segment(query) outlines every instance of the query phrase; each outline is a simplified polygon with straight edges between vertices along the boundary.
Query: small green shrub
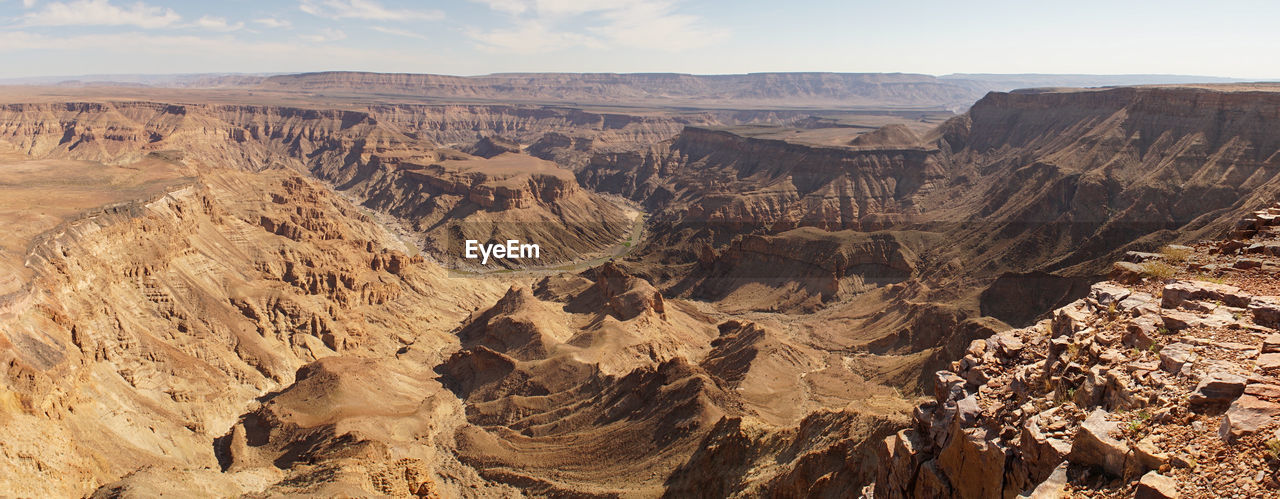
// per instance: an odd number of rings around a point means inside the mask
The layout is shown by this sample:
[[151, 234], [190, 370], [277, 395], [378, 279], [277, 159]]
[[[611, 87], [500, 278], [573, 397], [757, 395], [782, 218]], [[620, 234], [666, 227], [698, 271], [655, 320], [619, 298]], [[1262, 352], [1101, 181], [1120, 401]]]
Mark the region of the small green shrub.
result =
[[1144, 410], [1134, 413], [1133, 419], [1129, 420], [1122, 430], [1126, 436], [1135, 440], [1139, 440], [1145, 435], [1149, 421], [1152, 417], [1150, 413]]

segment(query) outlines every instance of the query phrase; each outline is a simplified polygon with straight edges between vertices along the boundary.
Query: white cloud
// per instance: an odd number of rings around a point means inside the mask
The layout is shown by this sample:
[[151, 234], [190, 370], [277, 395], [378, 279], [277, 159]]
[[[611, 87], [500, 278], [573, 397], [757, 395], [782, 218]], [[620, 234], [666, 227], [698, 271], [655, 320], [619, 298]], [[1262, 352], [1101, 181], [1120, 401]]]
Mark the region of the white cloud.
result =
[[158, 28], [171, 27], [181, 21], [181, 16], [171, 9], [151, 6], [138, 2], [126, 7], [121, 7], [111, 4], [109, 0], [79, 0], [71, 2], [54, 2], [46, 4], [41, 10], [23, 16], [23, 24], [29, 26], [74, 26], [78, 25], [121, 26], [129, 25], [145, 28]]
[[259, 18], [252, 21], [253, 22], [268, 28], [288, 28], [292, 26], [291, 21], [273, 18]]
[[612, 0], [536, 0], [532, 2], [538, 12], [551, 15], [578, 15], [592, 12], [609, 11], [623, 9], [633, 6], [642, 6], [645, 1]]
[[505, 13], [519, 15], [529, 10], [529, 2], [522, 0], [472, 0], [473, 2], [483, 4], [494, 10]]
[[347, 35], [341, 30], [330, 28], [326, 28], [315, 34], [309, 34], [299, 35], [299, 38], [310, 43], [323, 43], [342, 40], [347, 38]]
[[469, 31], [468, 35], [480, 44], [482, 49], [492, 52], [505, 52], [523, 54], [541, 53], [576, 47], [603, 48], [601, 41], [585, 34], [551, 30], [538, 20], [519, 21], [516, 26], [510, 29], [498, 29], [485, 31], [475, 30]]
[[662, 2], [641, 3], [637, 2], [620, 9], [605, 11], [600, 15], [608, 22], [603, 26], [588, 28], [591, 32], [611, 40], [619, 46], [675, 51], [706, 46], [722, 41], [729, 36], [728, 30], [702, 26], [696, 16], [674, 13], [674, 5]]
[[22, 3], [25, 8], [31, 8], [35, 6], [37, 2], [37, 0], [22, 0]]
[[727, 30], [708, 26], [697, 16], [678, 13], [675, 0], [472, 0], [511, 17], [511, 26], [497, 29], [469, 29], [467, 34], [484, 49], [497, 52], [532, 53], [553, 51], [582, 46], [593, 48], [629, 48], [668, 51], [677, 51], [705, 46], [723, 41], [729, 34]]
[[383, 26], [371, 26], [373, 30], [387, 34], [412, 38], [427, 40], [431, 39], [422, 33], [421, 33], [400, 29]]
[[14, 73], [19, 76], [127, 73], [293, 72], [333, 69], [377, 71], [425, 71], [430, 68], [448, 67], [455, 62], [445, 56], [392, 48], [363, 49], [334, 44], [317, 51], [311, 44], [295, 41], [262, 41], [229, 34], [175, 35], [136, 30], [113, 33], [61, 35], [53, 36], [23, 30], [0, 30], [0, 55], [16, 54], [35, 57], [49, 62], [43, 65], [22, 67], [27, 73]]
[[301, 0], [299, 7], [302, 11], [316, 16], [334, 19], [358, 19], [388, 21], [434, 20], [443, 19], [443, 13], [437, 10], [388, 9], [375, 0]]
[[225, 18], [208, 16], [203, 16], [193, 23], [197, 27], [213, 31], [234, 31], [244, 28], [244, 22], [239, 22], [229, 25]]

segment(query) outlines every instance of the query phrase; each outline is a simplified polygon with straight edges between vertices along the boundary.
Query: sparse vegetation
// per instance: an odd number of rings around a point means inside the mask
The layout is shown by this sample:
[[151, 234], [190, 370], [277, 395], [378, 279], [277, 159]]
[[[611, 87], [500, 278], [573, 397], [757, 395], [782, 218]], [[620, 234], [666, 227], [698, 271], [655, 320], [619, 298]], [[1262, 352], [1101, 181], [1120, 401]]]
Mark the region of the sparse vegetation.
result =
[[1175, 273], [1174, 267], [1165, 262], [1153, 261], [1142, 263], [1143, 275], [1151, 278], [1160, 279], [1170, 279]]
[[1280, 460], [1280, 439], [1276, 439], [1268, 439], [1265, 443], [1265, 454], [1272, 460]]
[[1058, 388], [1053, 391], [1053, 399], [1054, 405], [1060, 405], [1073, 400], [1076, 392], [1076, 388], [1071, 388], [1064, 391], [1060, 385]]
[[1151, 414], [1143, 409], [1134, 413], [1132, 418], [1124, 425], [1123, 430], [1125, 436], [1134, 440], [1139, 440], [1144, 437], [1148, 429], [1148, 424], [1151, 418]]
[[1166, 262], [1179, 263], [1186, 261], [1192, 252], [1188, 249], [1184, 248], [1175, 248], [1170, 246], [1166, 246], [1160, 250], [1160, 253], [1164, 258]]
[[1067, 350], [1066, 351], [1070, 359], [1073, 361], [1079, 358], [1081, 351], [1080, 344], [1076, 343], [1071, 343], [1066, 346]]
[[[1208, 275], [1204, 274], [1197, 275], [1197, 280], [1219, 284], [1225, 284], [1226, 282], [1225, 278], [1221, 277]], [[1219, 304], [1222, 302], [1218, 302]]]

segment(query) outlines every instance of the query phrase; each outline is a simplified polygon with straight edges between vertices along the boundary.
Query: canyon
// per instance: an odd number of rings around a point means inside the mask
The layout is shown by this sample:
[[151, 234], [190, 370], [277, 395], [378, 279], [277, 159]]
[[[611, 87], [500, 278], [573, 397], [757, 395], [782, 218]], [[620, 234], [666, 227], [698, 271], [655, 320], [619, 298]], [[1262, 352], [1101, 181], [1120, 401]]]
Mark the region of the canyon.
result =
[[[448, 77], [359, 73], [276, 75], [219, 88], [8, 88], [0, 93], [0, 217], [10, 229], [0, 240], [0, 489], [19, 496], [298, 495], [489, 497], [544, 495], [593, 497], [900, 496], [1010, 497], [1027, 492], [1110, 496], [1181, 481], [1182, 495], [1196, 497], [1215, 481], [1195, 466], [1177, 466], [1177, 446], [1244, 456], [1259, 469], [1280, 465], [1267, 451], [1272, 381], [1258, 377], [1213, 411], [1185, 398], [1235, 380], [1199, 382], [1219, 370], [1241, 378], [1268, 375], [1274, 291], [1273, 205], [1280, 197], [1280, 86], [1186, 85], [990, 92], [902, 75], [701, 77], [638, 75]], [[541, 259], [480, 263], [462, 258], [464, 241], [539, 243]], [[1166, 455], [1168, 468], [1092, 459], [1122, 446]], [[1159, 422], [1131, 435], [1097, 430], [1142, 409]], [[1158, 365], [1181, 348], [1216, 362], [1162, 373]], [[903, 113], [924, 101], [937, 110], [964, 102], [961, 114]], [[1249, 357], [1216, 352], [1225, 330]], [[1274, 492], [1275, 483], [1248, 475], [1256, 490]], [[1243, 413], [1254, 429], [1231, 433]], [[1164, 276], [1150, 263], [1161, 258], [1173, 265]], [[1193, 421], [1212, 428], [1187, 436]]]

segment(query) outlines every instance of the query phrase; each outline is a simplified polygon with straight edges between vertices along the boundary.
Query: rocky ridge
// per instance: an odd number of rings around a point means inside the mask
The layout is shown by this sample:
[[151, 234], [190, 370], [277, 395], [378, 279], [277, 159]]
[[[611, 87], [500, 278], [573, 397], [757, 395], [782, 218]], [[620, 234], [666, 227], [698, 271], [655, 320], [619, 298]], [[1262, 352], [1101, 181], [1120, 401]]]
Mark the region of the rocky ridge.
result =
[[1280, 352], [1280, 288], [1275, 277], [1280, 268], [1280, 208], [1280, 203], [1242, 220], [1227, 240], [1166, 248], [1162, 253], [1129, 253], [1128, 261], [1115, 263], [1113, 280], [1093, 284], [1088, 296], [1053, 312], [1053, 316], [1030, 327], [1010, 330], [970, 343], [963, 358], [936, 374], [933, 398], [915, 409], [911, 426], [886, 439], [878, 451], [883, 464], [874, 487], [874, 497], [1010, 497], [1025, 493], [1031, 497], [1254, 497], [1278, 493], [1280, 461]]

